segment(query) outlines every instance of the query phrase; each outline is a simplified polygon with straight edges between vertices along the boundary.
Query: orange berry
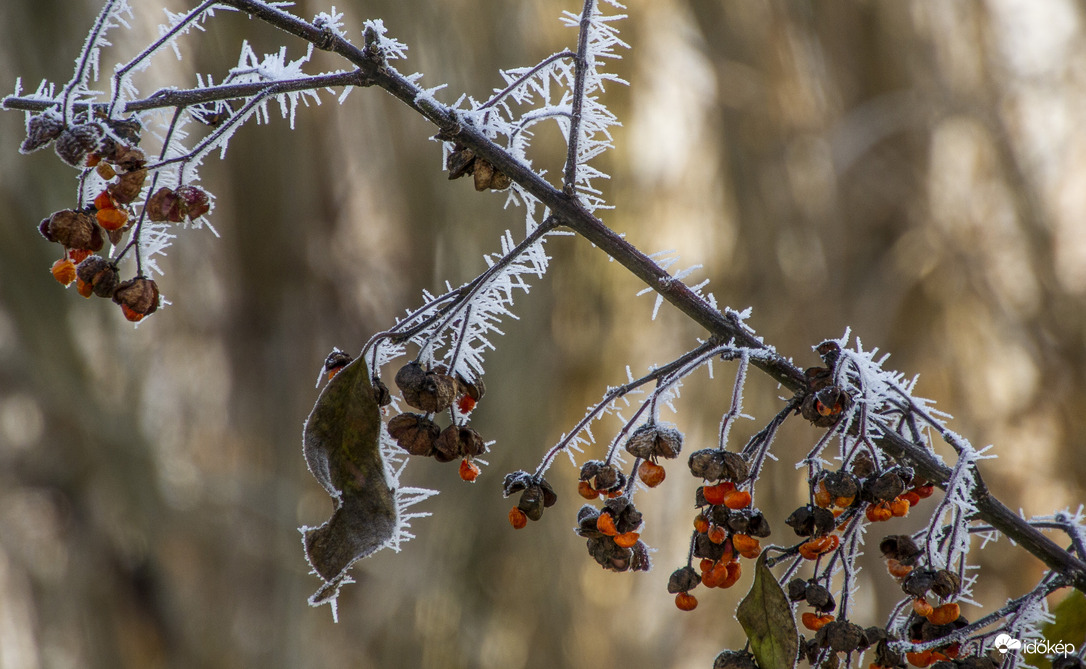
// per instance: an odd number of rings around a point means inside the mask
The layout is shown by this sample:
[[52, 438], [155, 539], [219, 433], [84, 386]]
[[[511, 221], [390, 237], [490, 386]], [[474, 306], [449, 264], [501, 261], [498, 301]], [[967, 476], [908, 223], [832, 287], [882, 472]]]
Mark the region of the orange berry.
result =
[[606, 493], [603, 495], [609, 499], [613, 499], [622, 496], [625, 492], [620, 488]]
[[931, 484], [925, 484], [927, 485], [917, 486], [912, 490], [919, 498], [923, 499], [928, 497], [932, 495], [934, 491], [934, 486]]
[[653, 488], [660, 484], [665, 479], [666, 471], [662, 466], [645, 459], [638, 468], [638, 475], [642, 482], [648, 487]]
[[893, 513], [888, 503], [884, 502], [880, 502], [876, 504], [869, 505], [865, 511], [866, 518], [871, 522], [880, 522], [888, 520], [893, 517]]
[[824, 482], [820, 481], [814, 495], [814, 501], [815, 505], [824, 508], [828, 507], [831, 503], [832, 497], [826, 488]]
[[604, 513], [600, 514], [597, 520], [597, 530], [605, 535], [615, 537], [618, 533], [614, 521], [610, 513]]
[[898, 560], [891, 558], [887, 560], [887, 569], [890, 574], [891, 575], [896, 578], [903, 578], [910, 574], [914, 567], [901, 564]]
[[461, 414], [465, 414], [469, 413], [473, 410], [477, 403], [475, 399], [468, 395], [464, 395], [458, 400], [457, 407]]
[[687, 592], [681, 592], [676, 595], [675, 601], [677, 608], [683, 611], [690, 611], [695, 609], [698, 603], [696, 597]]
[[734, 490], [734, 485], [730, 482], [723, 482], [715, 485], [703, 487], [703, 495], [707, 503], [714, 505], [718, 505], [723, 503], [727, 494]]
[[919, 502], [921, 498], [914, 491], [908, 491], [899, 496], [900, 499], [904, 499], [910, 506], [916, 506]]
[[702, 582], [706, 587], [713, 588], [721, 586], [726, 579], [728, 574], [727, 569], [727, 562], [720, 560], [712, 565], [711, 569], [702, 572]]
[[133, 309], [126, 304], [121, 304], [120, 306], [126, 319], [131, 322], [138, 322], [142, 320], [145, 315]]
[[517, 507], [513, 507], [509, 512], [508, 516], [510, 523], [513, 527], [513, 528], [518, 530], [523, 528], [527, 525], [528, 519], [525, 513]]
[[76, 282], [77, 286], [77, 290], [80, 295], [88, 299], [93, 293], [93, 288], [92, 284], [84, 281], [77, 276]]
[[727, 529], [718, 525], [712, 525], [708, 532], [708, 537], [711, 542], [717, 544], [722, 544], [727, 538]]
[[734, 490], [725, 495], [724, 505], [730, 509], [735, 510], [746, 508], [752, 503], [750, 492]]
[[584, 498], [590, 500], [594, 500], [598, 498], [599, 492], [593, 488], [588, 481], [579, 481], [577, 491]]
[[704, 514], [700, 513], [695, 516], [694, 523], [694, 529], [698, 532], [703, 534], [709, 532], [710, 523], [707, 517]]
[[68, 259], [77, 265], [93, 253], [88, 249], [68, 249], [66, 253]]
[[955, 621], [960, 615], [960, 608], [957, 603], [951, 602], [934, 608], [932, 612], [925, 617], [934, 625], [944, 625]]
[[833, 551], [839, 546], [839, 538], [835, 535], [827, 535], [820, 537], [812, 538], [800, 546], [799, 552], [803, 558], [813, 560], [823, 554]]
[[459, 468], [459, 475], [461, 479], [467, 482], [474, 482], [480, 473], [480, 467], [466, 458], [461, 461]]
[[835, 506], [845, 508], [851, 506], [855, 499], [855, 496], [851, 496], [845, 497], [837, 497], [834, 501]]
[[720, 583], [719, 587], [724, 588], [728, 588], [735, 584], [739, 580], [742, 571], [740, 563], [736, 560], [733, 560], [726, 563], [726, 578]]
[[916, 614], [922, 617], [926, 617], [931, 614], [934, 607], [923, 598], [918, 598], [913, 600], [912, 607]]
[[910, 507], [909, 502], [899, 496], [889, 503], [890, 510], [893, 517], [903, 517], [907, 515]]
[[703, 573], [712, 569], [715, 563], [711, 559], [707, 558], [702, 558], [699, 564], [700, 569]]
[[619, 546], [625, 548], [629, 548], [633, 546], [638, 542], [640, 535], [638, 532], [630, 532], [622, 533], [614, 537], [614, 542]]
[[801, 616], [801, 620], [805, 627], [812, 631], [817, 631], [827, 624], [835, 619], [833, 615], [821, 615], [811, 612], [806, 612]]
[[117, 230], [123, 227], [126, 223], [129, 215], [123, 210], [111, 208], [107, 209], [99, 209], [95, 216], [102, 228], [111, 231]]
[[959, 656], [960, 652], [960, 643], [953, 643], [941, 649], [943, 655], [949, 660], [955, 659]]
[[931, 650], [926, 650], [919, 652], [914, 652], [906, 653], [906, 658], [909, 664], [921, 668], [927, 667], [933, 662]]
[[101, 155], [96, 152], [92, 152], [86, 156], [85, 163], [86, 167], [96, 167], [101, 160]]
[[760, 547], [760, 543], [758, 539], [745, 534], [734, 534], [732, 537], [732, 544], [736, 552], [744, 558], [752, 559], [757, 558], [761, 551]]
[[96, 209], [100, 210], [116, 208], [109, 193], [107, 190], [104, 190], [95, 197], [93, 203]]
[[51, 273], [58, 282], [65, 286], [70, 285], [76, 278], [76, 272], [75, 265], [68, 259], [56, 260], [52, 266]]

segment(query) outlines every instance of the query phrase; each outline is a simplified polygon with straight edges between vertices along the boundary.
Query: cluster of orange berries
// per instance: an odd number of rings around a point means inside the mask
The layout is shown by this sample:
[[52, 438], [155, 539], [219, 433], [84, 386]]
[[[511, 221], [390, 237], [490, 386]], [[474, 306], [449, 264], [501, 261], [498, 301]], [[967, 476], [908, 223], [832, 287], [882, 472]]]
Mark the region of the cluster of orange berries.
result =
[[720, 449], [704, 449], [691, 454], [688, 464], [692, 474], [707, 481], [695, 492], [695, 504], [699, 510], [693, 520], [694, 530], [691, 558], [700, 558], [698, 571], [689, 565], [674, 571], [669, 580], [668, 589], [675, 597], [676, 606], [683, 611], [693, 610], [699, 603], [691, 591], [699, 585], [709, 588], [729, 588], [738, 581], [742, 573], [740, 558], [755, 559], [762, 553], [759, 539], [770, 535], [770, 527], [763, 514], [751, 506], [752, 500], [750, 493], [737, 487], [749, 478], [749, 466], [740, 455]]
[[[58, 156], [70, 165], [95, 171], [107, 184], [94, 198], [92, 206], [58, 211], [40, 224], [39, 231], [48, 240], [62, 245], [65, 253], [50, 267], [53, 277], [65, 287], [76, 282], [78, 293], [88, 298], [94, 295], [111, 299], [119, 305], [126, 319], [136, 322], [157, 310], [160, 301], [157, 283], [141, 275], [121, 283], [117, 273], [116, 262], [93, 255], [102, 249], [106, 239], [116, 246], [133, 224], [132, 203], [140, 196], [148, 173], [145, 156], [139, 145], [142, 126], [137, 119], [90, 118], [86, 112], [77, 114], [70, 125], [52, 110], [30, 117], [27, 126], [27, 136], [19, 150], [26, 154], [52, 144]], [[175, 190], [164, 189], [183, 201], [176, 209], [193, 220], [209, 211], [208, 196], [203, 190], [190, 186], [182, 186]], [[162, 217], [156, 218], [154, 209], [148, 209], [151, 220], [168, 220]]]
[[612, 571], [621, 572], [630, 570], [647, 571], [650, 566], [648, 547], [640, 538], [639, 528], [642, 524], [642, 514], [626, 495], [607, 498], [602, 509], [586, 504], [579, 510], [577, 518], [577, 533], [587, 539], [587, 551], [601, 566]]

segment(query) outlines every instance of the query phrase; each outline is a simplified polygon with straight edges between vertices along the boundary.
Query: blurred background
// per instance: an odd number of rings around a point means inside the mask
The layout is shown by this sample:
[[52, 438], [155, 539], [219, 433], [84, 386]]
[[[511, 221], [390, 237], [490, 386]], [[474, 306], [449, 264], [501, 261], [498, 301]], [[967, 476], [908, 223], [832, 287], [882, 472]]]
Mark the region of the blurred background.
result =
[[[320, 583], [307, 572], [297, 527], [326, 520], [331, 501], [306, 471], [300, 448], [301, 425], [317, 396], [314, 379], [333, 345], [354, 352], [430, 291], [474, 278], [506, 228], [523, 235], [523, 212], [503, 207], [505, 197], [446, 180], [432, 128], [378, 89], [300, 110], [294, 133], [281, 118], [240, 130], [224, 162], [208, 161], [201, 184], [218, 197], [211, 231], [180, 231], [159, 283], [170, 305], [134, 329], [113, 305], [60, 288], [47, 271], [59, 252], [34, 229], [44, 216], [73, 204], [76, 175], [48, 150], [22, 157], [23, 114], [0, 113], [0, 580], [0, 668], [129, 667], [709, 667], [717, 651], [742, 644], [733, 611], [751, 576], [729, 591], [700, 592], [697, 611], [679, 613], [665, 589], [669, 572], [685, 563], [695, 482], [676, 460], [663, 486], [638, 495], [656, 567], [649, 574], [611, 574], [595, 565], [574, 533], [576, 469], [562, 458], [549, 474], [561, 499], [539, 522], [515, 533], [499, 486], [506, 471], [529, 469], [605, 390], [692, 347], [703, 333], [666, 306], [652, 322], [652, 298], [634, 296], [643, 287], [585, 242], [571, 237], [551, 240], [552, 272], [522, 298], [489, 360], [487, 388], [472, 422], [495, 445], [479, 482], [465, 485], [452, 464], [413, 463], [404, 483], [441, 489], [400, 554], [385, 551], [358, 564], [340, 599], [339, 623], [304, 602]], [[1086, 139], [1079, 116], [1086, 103], [1083, 3], [1059, 0], [926, 1], [634, 0], [619, 28], [632, 48], [614, 68], [632, 85], [608, 87], [606, 101], [624, 123], [598, 167], [608, 173], [606, 222], [648, 253], [672, 249], [724, 306], [755, 308], [749, 324], [803, 368], [818, 363], [811, 347], [846, 330], [892, 356], [886, 365], [919, 377], [918, 392], [955, 416], [951, 428], [1000, 456], [981, 468], [995, 494], [1009, 506], [1035, 515], [1081, 504], [1086, 483], [1086, 309]], [[530, 65], [577, 40], [557, 19], [581, 3], [538, 0], [520, 2], [359, 0], [337, 6], [355, 39], [365, 18], [382, 18], [390, 33], [411, 47], [399, 70], [425, 72], [424, 85], [450, 84], [439, 96], [450, 103], [463, 91], [483, 100], [501, 82], [497, 68]], [[0, 90], [34, 89], [41, 78], [63, 83], [100, 4], [89, 0], [18, 0], [0, 6]], [[305, 48], [237, 15], [224, 14], [185, 40], [180, 64], [167, 52], [156, 61], [157, 85], [193, 86], [196, 71], [222, 78], [247, 38], [258, 53]], [[819, 437], [816, 429], [794, 420], [784, 428], [756, 498], [782, 543], [793, 541], [782, 519], [807, 496], [794, 464]], [[713, 444], [735, 369], [719, 364], [689, 380], [673, 417], [692, 450]], [[1033, 587], [1042, 566], [1003, 540], [974, 555], [984, 566], [975, 595], [988, 610]], [[880, 623], [901, 593], [871, 554], [853, 620]], [[745, 420], [731, 435], [736, 448], [779, 410], [781, 390], [757, 373], [748, 382]], [[138, 2], [131, 32], [112, 35], [120, 48], [149, 42], [162, 13]], [[558, 174], [563, 150], [553, 127], [537, 134], [535, 164]], [[924, 505], [887, 532], [920, 528]], [[295, 7], [304, 18], [330, 7], [305, 0]], [[594, 429], [604, 444], [617, 422]], [[311, 71], [341, 66], [319, 58]], [[104, 73], [120, 58], [105, 54]]]

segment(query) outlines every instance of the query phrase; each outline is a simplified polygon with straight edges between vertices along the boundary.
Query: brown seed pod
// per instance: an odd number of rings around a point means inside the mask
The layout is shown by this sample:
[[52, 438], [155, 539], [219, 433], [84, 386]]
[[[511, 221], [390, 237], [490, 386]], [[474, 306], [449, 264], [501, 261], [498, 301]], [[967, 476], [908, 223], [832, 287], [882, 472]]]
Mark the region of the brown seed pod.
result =
[[467, 174], [472, 174], [474, 167], [475, 153], [470, 149], [460, 144], [456, 144], [447, 159], [446, 166], [449, 173], [449, 179], [452, 180], [459, 178]]
[[833, 498], [852, 498], [857, 496], [860, 490], [860, 485], [859, 481], [855, 475], [846, 471], [835, 471], [827, 474], [822, 480], [827, 490]]
[[902, 564], [908, 566], [916, 565], [916, 559], [922, 552], [910, 535], [888, 535], [882, 539], [879, 545], [880, 550], [885, 558], [898, 560]]
[[580, 474], [580, 480], [588, 482], [594, 490], [602, 492], [611, 492], [622, 489], [627, 481], [625, 476], [615, 465], [607, 464], [594, 460], [584, 462]]
[[817, 610], [822, 613], [829, 613], [836, 609], [836, 603], [834, 598], [828, 589], [821, 585], [813, 583], [807, 583], [805, 593], [805, 598], [808, 603]]
[[493, 165], [487, 161], [481, 158], [476, 158], [474, 162], [474, 167], [473, 174], [475, 191], [483, 191], [489, 189], [492, 184], [495, 172]]
[[785, 524], [792, 528], [798, 536], [821, 536], [833, 530], [835, 526], [835, 518], [829, 510], [814, 506], [808, 505], [797, 509], [786, 519]]
[[96, 123], [83, 123], [63, 130], [55, 140], [54, 149], [58, 156], [68, 164], [75, 167], [84, 167], [87, 155], [95, 151], [98, 147], [105, 133], [100, 125]]
[[863, 628], [853, 623], [843, 620], [835, 620], [824, 625], [816, 634], [815, 639], [819, 646], [824, 648], [828, 647], [835, 652], [841, 652], [850, 653], [857, 650], [864, 632]]
[[461, 375], [457, 374], [456, 378], [458, 394], [462, 394], [466, 395], [477, 402], [485, 395], [486, 388], [482, 377], [478, 377], [473, 381], [469, 382], [464, 379]]
[[27, 154], [46, 146], [60, 135], [64, 129], [63, 120], [53, 112], [48, 111], [41, 114], [31, 116], [27, 123], [27, 135], [20, 147], [20, 153]]
[[719, 449], [702, 449], [691, 454], [687, 463], [693, 476], [709, 481], [718, 480], [725, 480], [740, 484], [749, 477], [749, 466], [743, 457], [736, 453]]
[[177, 188], [175, 192], [181, 203], [184, 214], [189, 220], [194, 221], [208, 212], [210, 208], [209, 198], [206, 192], [199, 188], [189, 185], [182, 185]]
[[354, 357], [340, 349], [336, 348], [326, 356], [323, 367], [326, 374], [333, 374], [353, 361]]
[[904, 592], [916, 598], [924, 597], [931, 588], [935, 579], [935, 573], [933, 570], [919, 569], [914, 569], [905, 578], [902, 582], [901, 587]]
[[440, 443], [444, 440], [449, 441], [449, 447], [455, 450], [456, 457], [474, 457], [486, 453], [486, 447], [482, 438], [476, 430], [468, 426], [450, 425], [441, 434], [435, 447], [443, 452], [447, 448]]
[[759, 668], [753, 656], [750, 652], [741, 650], [726, 650], [719, 653], [714, 660], [713, 669], [759, 669]]
[[503, 190], [511, 186], [512, 182], [510, 177], [500, 171], [495, 169], [491, 179], [490, 188], [494, 190]]
[[899, 496], [905, 489], [905, 484], [900, 473], [895, 470], [890, 470], [873, 479], [868, 479], [863, 486], [863, 495], [868, 501], [877, 502], [890, 502]]
[[137, 277], [118, 284], [112, 296], [113, 301], [120, 305], [127, 319], [131, 321], [137, 321], [157, 310], [159, 303], [159, 292], [156, 284], [153, 280], [141, 277]]
[[62, 210], [53, 214], [48, 221], [46, 238], [58, 242], [66, 248], [74, 250], [87, 250], [95, 252], [101, 249], [105, 243], [101, 228], [97, 223], [94, 217], [84, 211]]
[[430, 456], [434, 454], [436, 440], [441, 432], [440, 428], [432, 421], [424, 416], [412, 413], [403, 413], [394, 417], [388, 422], [387, 429], [391, 437], [396, 440], [398, 446], [412, 455], [425, 456]]
[[183, 217], [181, 200], [173, 190], [163, 186], [151, 196], [146, 206], [147, 215], [150, 220], [156, 222], [162, 222], [166, 221], [180, 223]]
[[639, 528], [642, 523], [643, 517], [641, 512], [637, 510], [634, 504], [630, 501], [628, 497], [622, 496], [609, 499], [604, 503], [604, 508], [611, 513], [614, 520], [616, 529], [619, 534], [633, 531]]
[[933, 581], [931, 585], [931, 589], [935, 594], [944, 599], [959, 593], [961, 589], [961, 580], [957, 574], [945, 569], [941, 569], [935, 573]]
[[377, 375], [373, 375], [371, 378], [371, 384], [378, 406], [382, 407], [390, 405], [392, 400], [390, 393], [387, 387]]
[[675, 570], [670, 576], [668, 582], [667, 589], [670, 594], [676, 594], [680, 592], [687, 592], [693, 589], [699, 585], [701, 580], [700, 576], [694, 568], [690, 566], [686, 566]]
[[806, 591], [809, 583], [805, 580], [797, 577], [792, 579], [787, 585], [786, 589], [788, 596], [791, 601], [804, 601], [806, 598]]
[[121, 174], [117, 182], [108, 185], [107, 190], [113, 199], [118, 204], [128, 204], [135, 200], [142, 189], [143, 184], [147, 175], [147, 169], [140, 169], [128, 172]]
[[90, 255], [77, 265], [76, 272], [78, 280], [90, 286], [93, 294], [105, 298], [111, 298], [119, 282], [119, 277], [117, 269], [112, 263], [98, 255]]
[[443, 411], [451, 405], [456, 395], [456, 383], [453, 378], [445, 374], [426, 370], [417, 362], [411, 362], [401, 368], [396, 374], [395, 381], [407, 403], [412, 407], [432, 413]]
[[646, 423], [635, 430], [630, 436], [626, 443], [625, 448], [628, 452], [636, 457], [648, 460], [659, 458], [673, 459], [681, 452], [683, 436], [675, 427], [653, 423]]

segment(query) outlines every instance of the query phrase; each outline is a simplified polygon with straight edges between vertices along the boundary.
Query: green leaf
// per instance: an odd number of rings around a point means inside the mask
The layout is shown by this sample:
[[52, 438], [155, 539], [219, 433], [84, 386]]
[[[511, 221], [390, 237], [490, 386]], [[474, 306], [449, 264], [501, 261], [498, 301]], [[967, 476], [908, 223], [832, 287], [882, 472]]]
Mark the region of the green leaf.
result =
[[369, 371], [363, 359], [359, 358], [342, 368], [324, 387], [304, 426], [303, 451], [309, 470], [333, 498], [335, 509], [330, 519], [318, 528], [302, 528], [307, 559], [315, 571], [327, 583], [309, 601], [315, 605], [334, 598], [340, 585], [347, 581], [346, 572], [353, 563], [388, 544], [394, 535], [396, 524], [396, 506], [393, 492], [386, 481], [383, 461], [379, 448], [381, 421], [379, 407], [371, 384]]
[[754, 582], [747, 595], [739, 605], [736, 616], [746, 633], [750, 643], [750, 648], [761, 669], [792, 669], [796, 661], [799, 643], [796, 623], [787, 596], [766, 564], [766, 554], [764, 551], [757, 561]]
[[[1078, 590], [1072, 590], [1067, 596], [1052, 608], [1053, 621], [1042, 628], [1044, 639], [1052, 644], [1062, 643], [1071, 644], [1078, 650], [1086, 641], [1086, 594]], [[1051, 661], [1048, 657], [1039, 654], [1026, 655], [1027, 661], [1040, 669], [1050, 669]]]

